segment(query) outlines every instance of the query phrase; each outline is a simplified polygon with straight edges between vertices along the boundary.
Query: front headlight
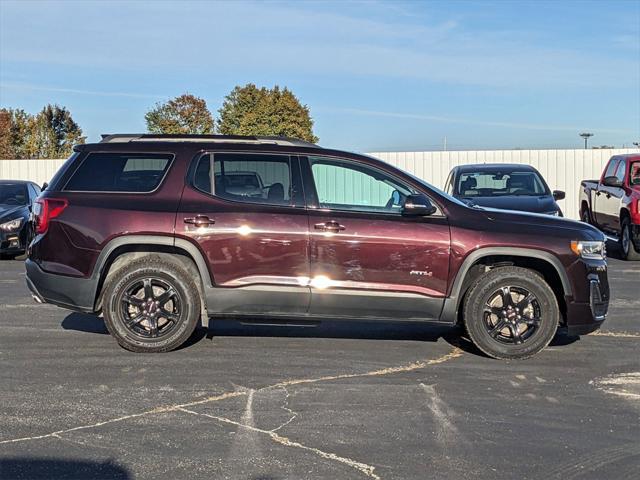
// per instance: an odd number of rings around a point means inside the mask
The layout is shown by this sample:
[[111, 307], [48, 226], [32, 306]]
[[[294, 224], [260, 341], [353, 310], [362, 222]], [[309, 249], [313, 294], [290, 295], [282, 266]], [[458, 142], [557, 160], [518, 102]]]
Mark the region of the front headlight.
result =
[[19, 229], [22, 224], [22, 218], [16, 218], [18, 219], [11, 220], [11, 221], [0, 224], [0, 229], [6, 231], [13, 231]]
[[605, 242], [599, 241], [571, 241], [571, 250], [577, 255], [583, 258], [592, 259], [602, 259], [606, 258], [606, 251]]

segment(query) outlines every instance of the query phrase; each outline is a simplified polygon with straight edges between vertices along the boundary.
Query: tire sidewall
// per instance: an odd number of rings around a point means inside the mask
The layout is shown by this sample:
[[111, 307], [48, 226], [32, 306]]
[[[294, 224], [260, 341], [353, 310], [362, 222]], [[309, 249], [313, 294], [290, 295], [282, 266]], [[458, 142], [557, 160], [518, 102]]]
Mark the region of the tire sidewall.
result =
[[[633, 241], [633, 237], [631, 223], [628, 218], [624, 218], [621, 225], [619, 246], [623, 256], [624, 260], [640, 260], [640, 253], [635, 248]], [[625, 252], [623, 239], [626, 232], [629, 239], [628, 248]]]
[[[150, 265], [133, 265], [119, 271], [114, 282], [107, 287], [105, 291], [106, 298], [104, 312], [106, 323], [110, 332], [123, 347], [137, 351], [167, 351], [179, 347], [193, 332], [197, 319], [198, 312], [193, 292], [197, 292], [197, 288], [177, 269], [170, 271]], [[180, 297], [183, 311], [180, 321], [176, 328], [165, 337], [158, 339], [148, 339], [136, 335], [124, 325], [120, 312], [119, 299], [125, 289], [137, 280], [150, 277], [160, 279], [174, 288]]]
[[[493, 358], [517, 359], [530, 357], [545, 348], [553, 338], [557, 330], [560, 318], [560, 314], [556, 298], [550, 287], [538, 275], [524, 268], [507, 267], [493, 269], [471, 288], [464, 310], [465, 324], [469, 335], [476, 346], [485, 353]], [[519, 345], [502, 343], [492, 338], [484, 325], [484, 306], [494, 292], [504, 286], [524, 288], [536, 296], [541, 310], [541, 322], [537, 329], [530, 338]]]

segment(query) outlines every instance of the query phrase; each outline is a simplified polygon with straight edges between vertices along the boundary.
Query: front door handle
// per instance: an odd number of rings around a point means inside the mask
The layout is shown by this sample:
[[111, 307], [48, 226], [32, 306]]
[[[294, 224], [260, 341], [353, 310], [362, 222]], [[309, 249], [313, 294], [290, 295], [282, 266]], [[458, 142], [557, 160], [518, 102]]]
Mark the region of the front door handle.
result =
[[317, 230], [336, 233], [337, 232], [345, 230], [344, 226], [335, 221], [329, 221], [327, 222], [314, 224], [314, 228]]
[[206, 216], [202, 215], [198, 215], [191, 218], [184, 218], [184, 223], [187, 224], [194, 225], [197, 227], [202, 227], [211, 225], [215, 224], [215, 220], [213, 220]]

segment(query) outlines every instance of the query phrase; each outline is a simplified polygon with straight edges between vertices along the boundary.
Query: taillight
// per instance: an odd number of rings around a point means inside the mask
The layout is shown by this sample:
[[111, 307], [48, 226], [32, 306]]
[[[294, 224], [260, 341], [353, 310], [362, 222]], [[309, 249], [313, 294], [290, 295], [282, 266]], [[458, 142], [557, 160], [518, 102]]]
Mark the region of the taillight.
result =
[[59, 216], [67, 206], [69, 202], [65, 199], [39, 198], [34, 202], [33, 211], [33, 216], [35, 224], [35, 230], [36, 234], [44, 234], [48, 229], [50, 220]]

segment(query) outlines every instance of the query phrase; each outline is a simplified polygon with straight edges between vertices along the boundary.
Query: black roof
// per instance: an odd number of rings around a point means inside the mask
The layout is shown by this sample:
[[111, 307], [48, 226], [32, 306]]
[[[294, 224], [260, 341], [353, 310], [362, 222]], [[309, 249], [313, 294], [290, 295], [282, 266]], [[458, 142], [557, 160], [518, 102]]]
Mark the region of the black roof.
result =
[[466, 164], [457, 166], [453, 168], [459, 173], [476, 172], [498, 172], [505, 173], [508, 171], [517, 171], [538, 172], [535, 168], [529, 165], [523, 164], [493, 163], [483, 164]]
[[231, 135], [203, 135], [181, 134], [102, 134], [102, 139], [99, 143], [120, 143], [143, 142], [185, 142], [230, 143], [268, 144], [275, 145], [309, 147], [320, 148], [319, 145], [296, 138], [281, 136], [253, 136]]
[[21, 180], [10, 180], [4, 179], [6, 180], [0, 179], [0, 184], [34, 184], [35, 186], [35, 183], [31, 181]]

